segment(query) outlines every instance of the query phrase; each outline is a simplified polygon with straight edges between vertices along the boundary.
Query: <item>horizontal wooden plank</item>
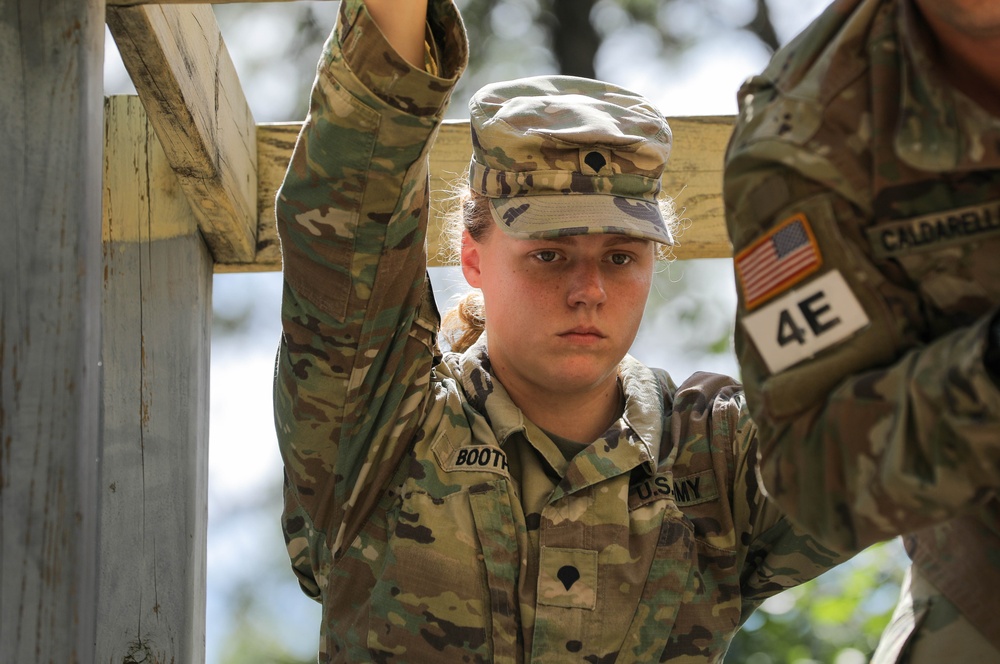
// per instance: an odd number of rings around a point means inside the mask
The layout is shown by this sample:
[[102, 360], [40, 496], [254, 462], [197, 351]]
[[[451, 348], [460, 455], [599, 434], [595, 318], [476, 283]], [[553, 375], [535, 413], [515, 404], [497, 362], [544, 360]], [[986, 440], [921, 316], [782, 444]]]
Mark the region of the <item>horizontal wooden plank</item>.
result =
[[[681, 223], [675, 257], [681, 259], [731, 256], [732, 249], [725, 227], [721, 194], [723, 154], [734, 120], [731, 116], [675, 117], [669, 120], [674, 136], [673, 152], [663, 179], [664, 190], [674, 198]], [[216, 262], [216, 272], [271, 271], [280, 269], [280, 255], [274, 220], [274, 201], [301, 127], [301, 123], [259, 124], [257, 128], [258, 164], [258, 214], [257, 251], [253, 262]], [[471, 142], [467, 120], [444, 123], [431, 152], [432, 213], [428, 233], [428, 252], [430, 265], [448, 265], [447, 241], [442, 232], [442, 219], [449, 211], [448, 194], [467, 168], [471, 152]]]
[[108, 7], [107, 23], [168, 160], [199, 221], [199, 227], [217, 263], [252, 262], [256, 252], [257, 213], [257, 181], [255, 123], [210, 5], [189, 6]]

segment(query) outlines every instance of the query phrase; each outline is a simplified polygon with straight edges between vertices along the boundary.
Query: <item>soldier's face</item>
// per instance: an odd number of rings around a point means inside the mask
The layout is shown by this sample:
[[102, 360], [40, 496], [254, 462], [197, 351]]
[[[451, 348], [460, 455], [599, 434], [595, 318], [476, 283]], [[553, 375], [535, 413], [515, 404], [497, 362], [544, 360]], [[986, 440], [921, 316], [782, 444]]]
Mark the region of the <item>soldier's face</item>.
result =
[[637, 332], [651, 284], [655, 259], [653, 242], [610, 234], [572, 236], [551, 240], [518, 240], [494, 228], [481, 244], [466, 237], [462, 254], [463, 270], [470, 284], [482, 290], [486, 311], [487, 344], [494, 374], [511, 394], [543, 396], [547, 393], [569, 394], [605, 388], [617, 378], [617, 365], [627, 352]]

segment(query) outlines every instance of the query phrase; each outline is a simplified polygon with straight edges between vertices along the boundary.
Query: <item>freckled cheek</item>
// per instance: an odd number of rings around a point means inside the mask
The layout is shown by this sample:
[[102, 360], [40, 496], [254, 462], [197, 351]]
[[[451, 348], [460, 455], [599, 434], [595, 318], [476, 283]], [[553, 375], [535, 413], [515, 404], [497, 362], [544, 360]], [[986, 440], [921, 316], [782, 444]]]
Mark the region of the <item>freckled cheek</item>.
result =
[[643, 309], [651, 287], [651, 279], [646, 279], [641, 277], [625, 278], [613, 286], [617, 295], [616, 300], [629, 308], [636, 307], [641, 310]]
[[511, 270], [502, 277], [491, 282], [489, 293], [484, 289], [487, 306], [487, 319], [491, 319], [491, 311], [495, 316], [504, 318], [505, 326], [519, 328], [526, 332], [534, 329], [539, 321], [543, 319], [552, 312], [559, 296], [559, 286], [551, 281], [533, 279], [523, 271]]
[[521, 272], [512, 272], [511, 287], [516, 289], [527, 302], [533, 301], [540, 304], [539, 300], [548, 300], [561, 297], [566, 288], [559, 278], [551, 275], [541, 278], [526, 271]]

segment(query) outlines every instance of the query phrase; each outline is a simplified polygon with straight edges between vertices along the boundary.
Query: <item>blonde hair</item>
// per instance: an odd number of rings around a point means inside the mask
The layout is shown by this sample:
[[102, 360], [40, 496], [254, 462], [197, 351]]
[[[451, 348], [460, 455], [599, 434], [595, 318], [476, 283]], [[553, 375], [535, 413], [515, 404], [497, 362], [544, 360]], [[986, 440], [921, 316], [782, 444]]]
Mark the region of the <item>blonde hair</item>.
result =
[[[465, 187], [457, 188], [452, 197], [451, 211], [445, 218], [444, 225], [448, 246], [449, 262], [460, 264], [463, 232], [467, 231], [474, 242], [483, 243], [494, 230], [494, 224], [486, 197]], [[440, 334], [454, 352], [464, 352], [478, 340], [485, 328], [485, 307], [481, 291], [473, 289], [460, 299], [456, 305], [443, 316]], [[671, 233], [676, 233], [679, 224], [672, 198], [662, 194], [658, 200], [662, 215]], [[671, 246], [658, 244], [655, 249], [659, 260], [672, 260]]]
[[[452, 198], [454, 203], [451, 207], [452, 212], [445, 218], [445, 232], [447, 236], [451, 261], [460, 264], [463, 232], [467, 231], [472, 239], [477, 242], [484, 242], [493, 228], [492, 216], [487, 206], [487, 198], [464, 187], [456, 190]], [[461, 353], [473, 345], [485, 329], [485, 308], [481, 290], [472, 289], [462, 297], [456, 305], [444, 315], [441, 325], [441, 335], [453, 351]]]

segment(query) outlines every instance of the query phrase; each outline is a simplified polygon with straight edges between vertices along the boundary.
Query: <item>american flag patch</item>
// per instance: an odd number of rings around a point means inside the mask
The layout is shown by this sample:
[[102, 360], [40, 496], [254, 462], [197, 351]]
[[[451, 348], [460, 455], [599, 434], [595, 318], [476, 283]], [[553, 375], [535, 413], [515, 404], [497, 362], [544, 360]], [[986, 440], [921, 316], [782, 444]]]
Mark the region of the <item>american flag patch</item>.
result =
[[820, 267], [823, 261], [815, 238], [804, 214], [800, 213], [787, 219], [738, 254], [735, 259], [735, 269], [743, 292], [745, 307], [750, 310], [800, 281]]

